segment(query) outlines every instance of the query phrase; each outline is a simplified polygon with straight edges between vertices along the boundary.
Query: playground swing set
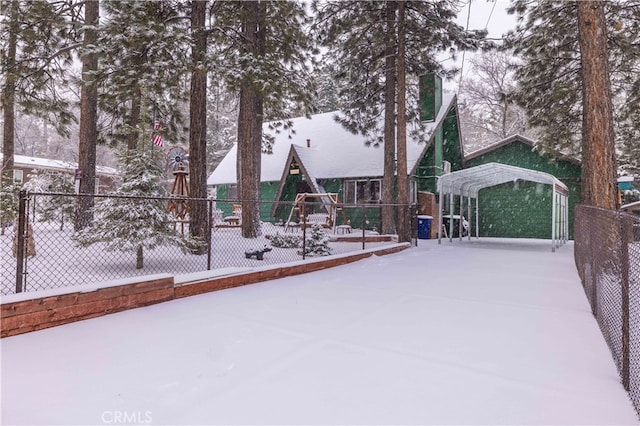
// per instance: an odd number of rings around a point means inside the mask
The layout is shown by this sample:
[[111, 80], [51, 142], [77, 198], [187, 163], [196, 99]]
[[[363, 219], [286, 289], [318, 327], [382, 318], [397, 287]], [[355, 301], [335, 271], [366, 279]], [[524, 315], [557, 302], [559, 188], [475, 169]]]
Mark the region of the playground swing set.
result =
[[[330, 229], [335, 233], [337, 229], [345, 230], [350, 232], [350, 224], [346, 217], [337, 193], [298, 193], [292, 205], [292, 207], [285, 225], [285, 233], [295, 227], [310, 227], [319, 223], [322, 227]], [[322, 203], [322, 207], [327, 213], [306, 213], [306, 206], [318, 199]], [[337, 225], [336, 220], [339, 211], [342, 218], [342, 225]], [[300, 222], [293, 222], [296, 212]]]

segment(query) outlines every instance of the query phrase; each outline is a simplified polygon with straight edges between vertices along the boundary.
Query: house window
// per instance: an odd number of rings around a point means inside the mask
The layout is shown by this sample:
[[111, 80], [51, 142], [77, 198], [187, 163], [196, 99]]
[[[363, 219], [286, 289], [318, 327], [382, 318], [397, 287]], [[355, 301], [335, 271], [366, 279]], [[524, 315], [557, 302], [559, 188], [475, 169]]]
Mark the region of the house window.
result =
[[23, 183], [23, 178], [24, 178], [23, 174], [23, 170], [18, 170], [14, 169], [13, 172], [13, 179], [14, 183]]
[[381, 179], [371, 179], [369, 180], [346, 180], [344, 186], [344, 202], [349, 203], [379, 203], [381, 199]]

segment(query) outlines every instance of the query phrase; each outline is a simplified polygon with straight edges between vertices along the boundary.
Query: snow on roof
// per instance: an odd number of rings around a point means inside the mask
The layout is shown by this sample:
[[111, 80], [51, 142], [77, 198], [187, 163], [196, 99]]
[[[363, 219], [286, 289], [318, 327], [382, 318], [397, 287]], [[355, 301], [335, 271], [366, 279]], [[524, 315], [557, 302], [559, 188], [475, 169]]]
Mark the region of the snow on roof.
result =
[[[483, 148], [469, 153], [465, 155], [464, 160], [467, 161], [471, 160], [486, 154], [504, 146], [506, 146], [514, 142], [520, 142], [530, 146], [533, 150], [536, 145], [535, 141], [525, 136], [518, 134], [514, 134]], [[553, 150], [549, 152], [555, 157], [575, 164], [580, 164], [579, 160], [575, 158], [558, 151]]]
[[520, 179], [523, 180], [553, 185], [555, 190], [562, 189], [566, 194], [567, 190], [566, 185], [550, 174], [538, 171], [497, 163], [488, 163], [482, 165], [449, 173], [441, 176], [438, 182], [438, 188], [439, 192], [447, 194], [452, 194], [476, 197], [481, 189]]
[[[78, 163], [70, 162], [59, 160], [42, 158], [19, 155], [14, 155], [14, 165], [17, 167], [31, 167], [41, 169], [46, 169], [73, 172], [78, 168]], [[118, 171], [114, 168], [101, 166], [96, 166], [96, 173], [103, 175], [119, 175]], [[0, 162], [3, 158], [3, 154], [0, 153]]]
[[[263, 132], [275, 136], [272, 154], [262, 154], [261, 173], [261, 182], [280, 181], [291, 146], [295, 146], [296, 151], [311, 176], [318, 179], [383, 176], [383, 147], [365, 146], [366, 137], [359, 134], [353, 135], [334, 119], [338, 112], [330, 112], [312, 116], [309, 120], [304, 117], [293, 119], [293, 131], [285, 131], [278, 133], [269, 129], [269, 123], [263, 124]], [[207, 185], [231, 184], [236, 183], [236, 167], [237, 143], [207, 179]], [[421, 157], [428, 144], [412, 138], [408, 134], [407, 149], [408, 171]], [[433, 129], [443, 121], [455, 101], [455, 94], [445, 93], [443, 97], [443, 104], [434, 123], [426, 123], [427, 133], [432, 136]], [[307, 139], [311, 141], [307, 148]]]

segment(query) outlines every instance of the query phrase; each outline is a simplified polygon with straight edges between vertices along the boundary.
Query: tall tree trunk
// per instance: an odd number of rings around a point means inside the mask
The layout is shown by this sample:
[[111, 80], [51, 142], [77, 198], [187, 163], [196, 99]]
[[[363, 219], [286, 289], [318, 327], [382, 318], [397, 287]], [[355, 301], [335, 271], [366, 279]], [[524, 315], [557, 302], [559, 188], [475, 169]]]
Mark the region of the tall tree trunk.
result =
[[[241, 88], [238, 127], [238, 192], [242, 205], [242, 234], [244, 238], [254, 238], [260, 235], [260, 187], [263, 107], [262, 99], [251, 81], [246, 81]], [[264, 54], [264, 44], [266, 35], [264, 31], [264, 10], [265, 4], [260, 2], [242, 2], [244, 10], [243, 35], [246, 53], [258, 57]]]
[[14, 158], [15, 144], [15, 89], [17, 76], [15, 68], [16, 64], [17, 41], [17, 37], [19, 29], [18, 20], [18, 1], [14, 0], [9, 3], [10, 10], [9, 25], [9, 35], [5, 56], [1, 58], [6, 67], [4, 71], [6, 73], [5, 78], [5, 83], [2, 89], [3, 125], [3, 158], [0, 170], [0, 190], [3, 190], [0, 201], [0, 235], [5, 235], [5, 227], [7, 223], [13, 220], [14, 214], [10, 206], [13, 204], [13, 195], [8, 190], [13, 183]]
[[2, 58], [5, 65], [5, 83], [2, 90], [3, 124], [3, 157], [1, 173], [1, 187], [9, 187], [13, 182], [14, 156], [15, 130], [15, 87], [17, 78], [15, 69], [16, 63], [17, 37], [19, 29], [18, 22], [18, 1], [14, 0], [9, 3], [10, 8], [9, 35], [7, 42], [6, 57]]
[[612, 108], [607, 46], [607, 34], [603, 0], [578, 1], [578, 21], [583, 90], [582, 156], [582, 168], [581, 203], [615, 210], [617, 203], [616, 165]]
[[405, 51], [405, 0], [398, 1], [398, 32], [397, 43], [398, 47], [397, 60], [397, 105], [398, 111], [397, 124], [398, 128], [397, 133], [397, 161], [398, 211], [398, 236], [400, 242], [407, 242], [411, 240], [411, 222], [409, 206], [409, 192], [407, 162], [406, 133], [406, 74]]
[[[93, 73], [98, 70], [98, 58], [96, 54], [88, 51], [97, 43], [98, 33], [97, 28], [99, 21], [99, 0], [90, 0], [84, 3], [85, 13], [85, 26], [83, 38], [82, 75], [81, 102], [79, 140], [79, 156], [78, 167], [82, 174], [79, 189], [80, 194], [95, 194], [96, 165], [97, 125], [97, 88], [94, 82]], [[78, 198], [75, 225], [75, 229], [79, 230], [90, 224], [93, 218], [92, 209], [94, 202], [93, 197], [87, 196]]]
[[139, 130], [141, 111], [141, 105], [142, 93], [139, 85], [136, 85], [133, 96], [131, 100], [131, 110], [129, 118], [129, 133], [127, 139], [127, 147], [129, 150], [133, 150], [137, 149], [138, 142], [139, 138]]
[[395, 137], [396, 113], [395, 109], [396, 93], [396, 14], [396, 1], [386, 1], [385, 64], [385, 107], [384, 130], [384, 164], [382, 188], [382, 194], [381, 225], [383, 234], [396, 234], [396, 227], [395, 209], [393, 205], [395, 197], [396, 152]]
[[210, 237], [207, 227], [207, 204], [204, 200], [207, 196], [206, 179], [206, 116], [207, 70], [205, 62], [206, 57], [207, 41], [205, 28], [207, 1], [192, 1], [191, 27], [193, 39], [192, 51], [193, 69], [191, 77], [190, 100], [190, 118], [189, 151], [190, 164], [189, 168], [190, 184], [190, 196], [201, 200], [191, 202], [189, 214], [190, 220], [190, 232], [192, 236], [205, 240]]

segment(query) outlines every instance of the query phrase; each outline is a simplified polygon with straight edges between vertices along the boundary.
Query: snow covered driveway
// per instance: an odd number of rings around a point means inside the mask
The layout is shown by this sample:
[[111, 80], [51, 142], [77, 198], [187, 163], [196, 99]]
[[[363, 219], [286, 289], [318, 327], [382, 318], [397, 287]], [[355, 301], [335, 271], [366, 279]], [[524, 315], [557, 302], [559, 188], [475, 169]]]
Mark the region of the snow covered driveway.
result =
[[551, 254], [549, 241], [486, 240], [458, 243], [420, 241], [420, 246], [394, 255], [373, 258], [324, 271], [192, 297], [1, 340], [2, 424], [520, 424], [638, 424], [638, 419], [620, 383], [611, 355], [592, 315], [574, 267], [572, 243]]

